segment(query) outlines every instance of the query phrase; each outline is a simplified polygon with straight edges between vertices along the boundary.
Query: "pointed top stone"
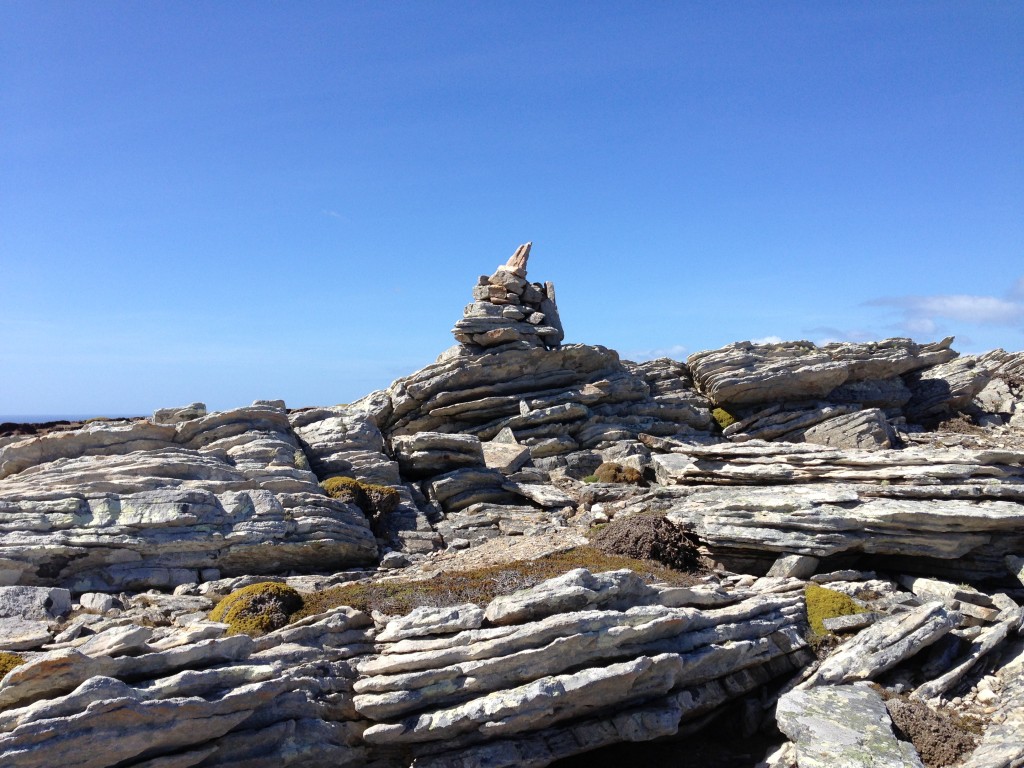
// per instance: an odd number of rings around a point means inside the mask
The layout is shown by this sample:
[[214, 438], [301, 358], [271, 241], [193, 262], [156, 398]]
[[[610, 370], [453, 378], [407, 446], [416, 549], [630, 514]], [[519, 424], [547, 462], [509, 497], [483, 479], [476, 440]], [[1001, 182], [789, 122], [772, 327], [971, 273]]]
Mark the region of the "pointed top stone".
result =
[[519, 273], [526, 274], [527, 263], [532, 245], [532, 241], [519, 246], [511, 257], [507, 261], [505, 266], [511, 271]]

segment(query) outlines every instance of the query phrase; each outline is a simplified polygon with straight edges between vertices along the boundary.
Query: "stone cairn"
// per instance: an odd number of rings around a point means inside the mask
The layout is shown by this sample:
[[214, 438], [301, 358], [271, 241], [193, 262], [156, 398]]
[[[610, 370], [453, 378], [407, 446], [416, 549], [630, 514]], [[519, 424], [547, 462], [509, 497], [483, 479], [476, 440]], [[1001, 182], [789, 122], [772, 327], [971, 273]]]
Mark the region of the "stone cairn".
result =
[[536, 347], [557, 348], [561, 345], [564, 335], [557, 308], [553, 282], [531, 283], [526, 280], [527, 264], [532, 243], [527, 243], [518, 247], [513, 255], [490, 276], [481, 276], [473, 290], [474, 301], [465, 308], [463, 318], [457, 322], [452, 332], [456, 340], [464, 347], [472, 351]]

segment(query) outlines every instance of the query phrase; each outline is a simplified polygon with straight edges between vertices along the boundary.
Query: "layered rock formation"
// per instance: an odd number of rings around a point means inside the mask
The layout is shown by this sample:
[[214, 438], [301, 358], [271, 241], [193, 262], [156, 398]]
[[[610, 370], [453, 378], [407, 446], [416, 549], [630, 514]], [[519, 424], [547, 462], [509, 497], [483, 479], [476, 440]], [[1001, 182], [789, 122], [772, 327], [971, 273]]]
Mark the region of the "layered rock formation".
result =
[[[15, 767], [409, 766], [541, 766], [603, 746], [697, 733], [713, 717], [736, 717], [738, 733], [771, 732], [779, 747], [765, 765], [914, 765], [927, 750], [891, 726], [907, 708], [977, 715], [988, 724], [973, 755], [957, 753], [962, 766], [1024, 764], [1019, 738], [1024, 587], [1024, 352], [958, 356], [948, 339], [929, 345], [898, 338], [869, 344], [741, 343], [676, 361], [628, 362], [604, 347], [565, 343], [552, 285], [527, 282], [528, 243], [481, 281], [454, 332], [458, 344], [428, 366], [353, 404], [288, 410], [280, 400], [213, 414], [200, 403], [160, 410], [150, 419], [10, 430], [0, 436], [0, 765]], [[595, 526], [627, 522], [635, 515], [658, 515], [677, 537], [689, 536], [717, 569], [677, 586], [657, 582], [639, 560], [628, 570], [573, 569], [516, 591], [522, 571], [494, 565], [565, 550], [579, 558], [596, 557], [584, 544]], [[217, 598], [266, 580], [293, 586], [312, 604], [332, 588], [419, 595], [419, 608], [360, 610], [341, 604], [253, 639], [207, 617]], [[467, 603], [432, 585], [457, 571], [498, 586], [498, 596]], [[849, 602], [815, 634], [809, 629], [810, 594], [821, 585]], [[657, 542], [637, 540], [636, 551], [657, 552]]]
[[166, 588], [224, 575], [365, 565], [376, 562], [378, 549], [364, 515], [357, 507], [328, 497], [320, 488], [291, 429], [285, 409], [277, 404], [255, 406], [197, 417], [171, 425], [148, 421], [96, 423], [79, 430], [13, 440], [0, 449], [0, 584], [59, 585], [81, 592]]

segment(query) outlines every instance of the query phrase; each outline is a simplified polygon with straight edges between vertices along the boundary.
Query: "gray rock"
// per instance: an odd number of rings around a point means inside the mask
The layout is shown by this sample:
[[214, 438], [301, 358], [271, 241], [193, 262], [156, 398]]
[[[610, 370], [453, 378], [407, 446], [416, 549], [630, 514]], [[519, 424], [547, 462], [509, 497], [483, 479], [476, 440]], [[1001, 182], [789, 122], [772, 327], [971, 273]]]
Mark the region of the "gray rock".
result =
[[441, 608], [428, 606], [417, 608], [405, 616], [390, 621], [385, 628], [375, 639], [379, 642], [392, 642], [404, 639], [437, 635], [453, 634], [461, 631], [478, 629], [483, 623], [484, 611], [472, 603], [454, 606]]
[[896, 442], [895, 432], [889, 424], [883, 411], [876, 408], [872, 408], [854, 413], [832, 417], [793, 435], [788, 435], [783, 439], [801, 439], [806, 442], [839, 448], [874, 450], [893, 447]]
[[818, 669], [799, 687], [804, 688], [816, 685], [836, 685], [856, 681], [872, 679], [935, 642], [959, 624], [960, 614], [949, 611], [939, 602], [930, 602], [908, 612], [887, 617], [862, 631], [822, 662]]
[[927, 700], [946, 692], [959, 682], [985, 655], [1001, 645], [1011, 631], [1016, 631], [1020, 626], [1023, 613], [1020, 608], [1016, 608], [1001, 622], [985, 629], [977, 635], [964, 656], [951, 662], [951, 666], [938, 677], [923, 684], [915, 690], [914, 695]]
[[504, 483], [503, 488], [525, 498], [541, 507], [550, 508], [575, 507], [576, 500], [552, 485], [536, 483], [520, 483], [509, 480]]
[[761, 345], [740, 341], [715, 351], [700, 352], [688, 357], [687, 364], [698, 389], [716, 404], [739, 405], [824, 397], [844, 383], [872, 379], [889, 378], [950, 360], [957, 354], [948, 349], [953, 339], [949, 338], [935, 344], [919, 345], [907, 339], [893, 339], [867, 344], [833, 344], [820, 348], [806, 341]]
[[196, 402], [189, 405], [155, 410], [151, 420], [154, 424], [174, 424], [207, 416], [208, 412], [205, 404], [200, 402]]
[[1009, 554], [1005, 556], [1004, 561], [1010, 573], [1014, 574], [1020, 583], [1024, 586], [1024, 557]]
[[789, 407], [778, 402], [730, 425], [723, 430], [723, 434], [736, 442], [751, 440], [770, 440], [779, 438], [796, 442], [804, 442], [803, 435], [805, 431], [822, 422], [853, 413], [857, 407], [853, 405], [836, 405], [821, 403], [808, 406]]
[[1013, 394], [1007, 382], [1001, 378], [993, 378], [979, 391], [972, 401], [973, 405], [985, 413], [1009, 417], [1014, 413], [1017, 399]]
[[[488, 468], [497, 470], [505, 475], [513, 474], [518, 471], [530, 461], [531, 455], [529, 448], [518, 443], [505, 440], [500, 441], [496, 438], [482, 444], [484, 463]], [[508, 434], [512, 434], [510, 429]]]
[[146, 650], [149, 639], [153, 636], [153, 631], [150, 627], [131, 625], [109, 629], [89, 637], [86, 642], [78, 646], [78, 650], [87, 656], [102, 657], [112, 657], [122, 655], [133, 655]]
[[423, 432], [412, 435], [394, 436], [391, 441], [391, 446], [403, 476], [414, 478], [430, 477], [461, 468], [472, 467], [482, 467], [484, 463], [484, 455], [479, 438], [471, 435], [451, 434], [436, 432]]
[[117, 603], [116, 599], [112, 596], [108, 594], [96, 593], [83, 593], [79, 599], [79, 603], [84, 610], [99, 614], [103, 614], [109, 611], [115, 607]]
[[657, 593], [634, 573], [626, 570], [595, 574], [580, 568], [546, 581], [535, 587], [496, 598], [488, 605], [485, 615], [488, 621], [497, 625], [519, 623], [545, 617], [555, 613], [580, 610], [591, 606], [612, 607], [635, 603], [640, 599], [651, 597]]
[[29, 650], [39, 648], [50, 642], [53, 636], [46, 621], [24, 619], [16, 617], [8, 617], [0, 621], [0, 651], [10, 651]]
[[0, 479], [16, 474], [30, 467], [71, 457], [124, 455], [136, 451], [160, 450], [174, 445], [176, 429], [169, 425], [159, 425], [143, 420], [131, 422], [96, 422], [88, 424], [77, 430], [50, 433], [37, 437], [22, 438], [0, 446]]
[[60, 618], [70, 612], [72, 607], [70, 592], [65, 589], [46, 587], [14, 586], [2, 586], [0, 590], [0, 618], [19, 618], [43, 621]]
[[1024, 743], [1019, 736], [1024, 730], [1024, 646], [1019, 642], [1009, 648], [1011, 658], [998, 673], [1002, 684], [996, 716], [990, 719], [982, 736], [980, 745], [961, 763], [962, 768], [994, 768], [998, 766], [1018, 766], [1024, 763]]
[[939, 599], [955, 608], [960, 606], [951, 604], [962, 602], [990, 608], [994, 605], [992, 597], [968, 585], [959, 585], [932, 578], [903, 575], [896, 580], [903, 586], [922, 599], [929, 600]]
[[840, 633], [861, 630], [873, 624], [879, 620], [880, 615], [874, 612], [869, 612], [840, 616], [831, 618], [827, 618], [822, 621], [824, 628], [830, 632]]
[[[41, 462], [0, 479], [0, 514], [7, 528], [0, 543], [0, 584], [61, 585], [80, 592], [173, 587], [198, 581], [199, 571], [214, 567], [229, 575], [310, 567], [342, 567], [375, 562], [378, 548], [364, 514], [352, 505], [326, 497], [312, 472], [295, 467], [295, 453], [301, 451], [282, 409], [260, 406], [218, 413], [180, 423], [175, 427], [136, 422], [126, 427], [96, 427], [24, 440], [3, 446], [9, 467], [32, 460]], [[154, 429], [162, 436], [153, 446]]]
[[408, 556], [401, 552], [393, 551], [384, 555], [381, 559], [379, 566], [382, 570], [390, 570], [404, 568], [412, 564]]
[[514, 502], [516, 497], [504, 487], [506, 481], [503, 475], [495, 470], [467, 468], [453, 471], [433, 478], [429, 483], [431, 497], [441, 505], [446, 512], [457, 512], [478, 503], [489, 502]]
[[858, 404], [867, 408], [900, 408], [910, 400], [912, 393], [899, 375], [884, 379], [872, 379], [849, 382], [840, 386], [828, 393], [825, 399], [831, 402], [843, 404], [852, 403]]
[[[369, 483], [394, 486], [401, 483], [398, 464], [384, 453], [384, 438], [372, 417], [356, 406], [338, 406], [333, 408], [319, 408], [293, 412], [289, 416], [289, 421], [313, 471], [321, 478], [339, 475], [356, 477]], [[383, 414], [390, 410], [390, 400], [384, 395], [387, 405], [383, 407]], [[369, 397], [368, 405], [379, 393], [375, 393]]]
[[782, 696], [777, 705], [776, 716], [779, 729], [795, 743], [798, 766], [805, 768], [924, 768], [912, 744], [898, 740], [893, 733], [891, 721], [880, 695], [869, 687], [843, 685], [822, 687], [807, 691], [792, 691]]
[[785, 555], [778, 558], [767, 573], [768, 577], [807, 579], [813, 575], [819, 564], [818, 558], [806, 555]]
[[965, 356], [908, 376], [906, 380], [913, 395], [904, 410], [909, 421], [918, 422], [945, 417], [967, 406], [976, 395], [980, 393], [992, 378], [992, 362], [980, 356]]

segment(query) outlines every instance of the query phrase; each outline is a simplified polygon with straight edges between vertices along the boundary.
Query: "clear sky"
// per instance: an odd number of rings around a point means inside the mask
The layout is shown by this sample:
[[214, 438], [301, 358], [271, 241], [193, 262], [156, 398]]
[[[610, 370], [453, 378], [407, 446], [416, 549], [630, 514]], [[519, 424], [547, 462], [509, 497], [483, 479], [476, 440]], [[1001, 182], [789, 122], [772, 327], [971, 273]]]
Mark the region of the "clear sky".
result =
[[8, 2], [0, 3], [0, 414], [135, 413], [200, 400], [218, 409], [279, 397], [293, 407], [351, 401], [429, 363], [446, 347], [477, 275], [493, 271], [521, 242], [534, 241], [530, 278], [555, 281], [568, 342], [602, 343], [631, 358], [686, 354], [744, 339], [868, 340], [903, 334], [925, 342], [953, 333], [962, 352], [1024, 348], [1024, 4], [1017, 2], [336, 2]]

